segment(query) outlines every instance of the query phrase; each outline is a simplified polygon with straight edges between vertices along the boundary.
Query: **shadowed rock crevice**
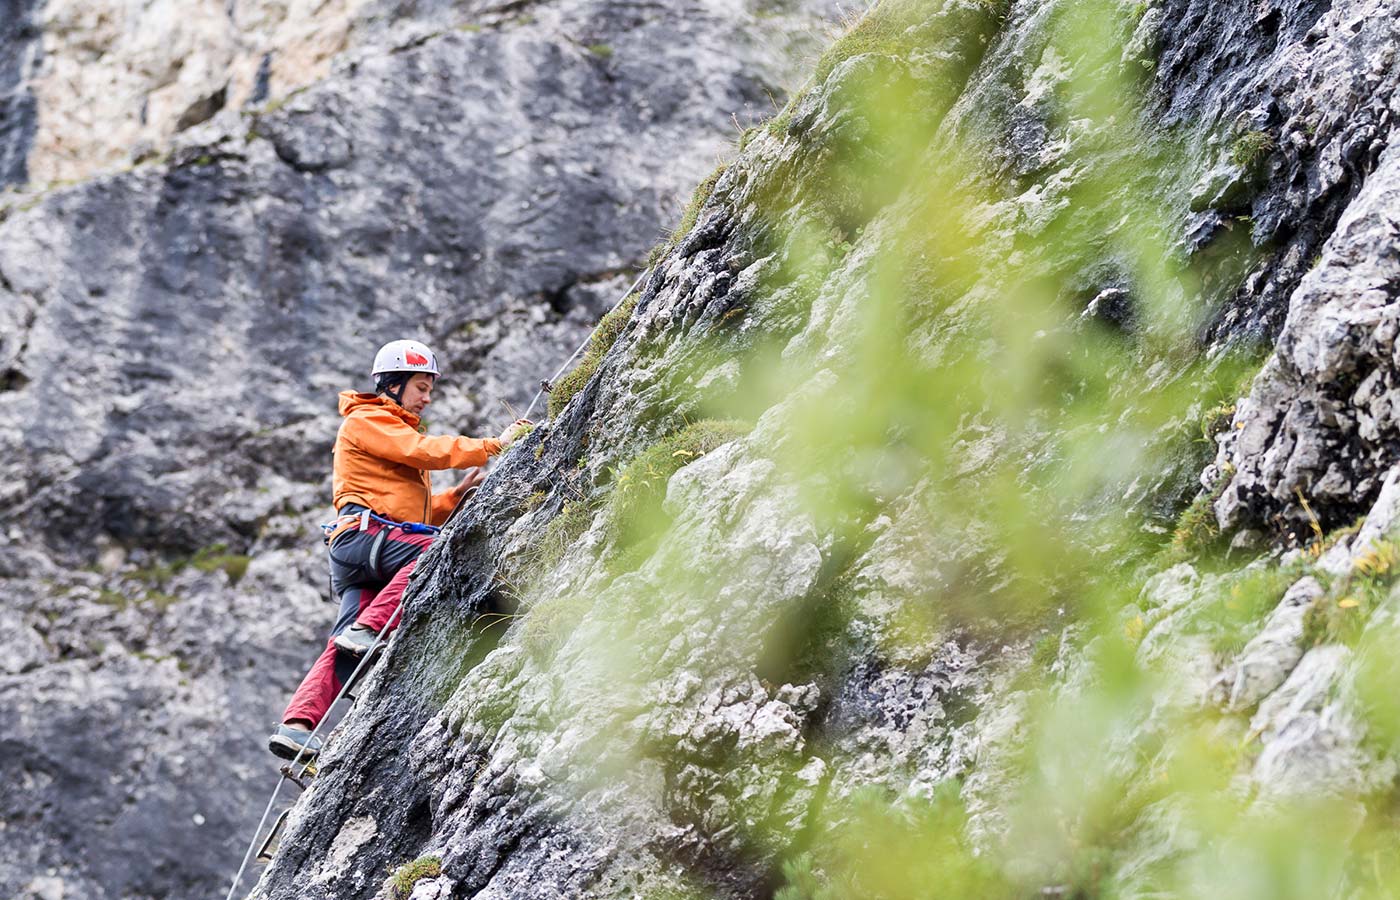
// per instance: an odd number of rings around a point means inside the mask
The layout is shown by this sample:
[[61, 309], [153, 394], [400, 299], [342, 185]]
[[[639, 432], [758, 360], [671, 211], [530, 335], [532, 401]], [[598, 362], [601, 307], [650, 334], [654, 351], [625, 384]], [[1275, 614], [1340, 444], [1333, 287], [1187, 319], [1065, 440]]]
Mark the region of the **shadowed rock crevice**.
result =
[[40, 62], [40, 30], [37, 23], [40, 0], [5, 0], [0, 6], [0, 187], [24, 184], [28, 179], [28, 155], [33, 142], [36, 128], [36, 103], [27, 83]]

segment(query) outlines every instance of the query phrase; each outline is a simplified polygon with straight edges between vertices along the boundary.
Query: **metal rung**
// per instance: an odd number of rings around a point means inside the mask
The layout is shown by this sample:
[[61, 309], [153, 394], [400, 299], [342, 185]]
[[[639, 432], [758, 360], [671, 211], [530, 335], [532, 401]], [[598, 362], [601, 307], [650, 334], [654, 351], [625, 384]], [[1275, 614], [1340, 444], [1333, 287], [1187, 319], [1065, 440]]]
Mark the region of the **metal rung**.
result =
[[291, 810], [289, 808], [281, 813], [277, 818], [267, 836], [259, 848], [255, 857], [258, 862], [265, 863], [271, 862], [278, 848], [281, 835]]

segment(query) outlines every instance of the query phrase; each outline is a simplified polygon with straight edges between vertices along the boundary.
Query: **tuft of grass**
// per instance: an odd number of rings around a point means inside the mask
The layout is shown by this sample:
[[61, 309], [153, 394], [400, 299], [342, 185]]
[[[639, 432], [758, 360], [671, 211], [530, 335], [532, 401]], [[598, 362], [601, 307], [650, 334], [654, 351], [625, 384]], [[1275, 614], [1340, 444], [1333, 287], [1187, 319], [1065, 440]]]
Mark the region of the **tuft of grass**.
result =
[[1392, 540], [1381, 540], [1374, 543], [1357, 558], [1354, 564], [1355, 571], [1367, 579], [1393, 578], [1397, 562], [1400, 562], [1400, 544]]
[[729, 420], [700, 420], [663, 438], [633, 457], [618, 473], [610, 500], [610, 515], [608, 537], [615, 551], [620, 553], [643, 545], [645, 540], [661, 532], [662, 506], [667, 482], [679, 469], [723, 444], [747, 434], [751, 427], [746, 423]]
[[1214, 511], [1214, 504], [1222, 496], [1234, 472], [1230, 470], [1222, 473], [1210, 489], [1201, 493], [1183, 512], [1179, 518], [1166, 554], [1167, 562], [1176, 562], [1211, 551], [1219, 549], [1222, 536]]
[[1351, 573], [1324, 596], [1317, 599], [1305, 613], [1303, 645], [1308, 648], [1329, 643], [1343, 643], [1353, 647], [1358, 643], [1370, 614], [1387, 598], [1400, 572], [1400, 541], [1385, 539], [1376, 542], [1356, 559]]
[[737, 150], [741, 153], [745, 151], [754, 138], [761, 134], [763, 130], [760, 126], [752, 126], [742, 131], [737, 142]]
[[[656, 244], [649, 253], [644, 266], [648, 269], [652, 268], [674, 249], [681, 240], [694, 228], [705, 205], [710, 199], [719, 180], [730, 164], [721, 162], [696, 188], [682, 214], [680, 220], [667, 239]], [[739, 149], [742, 151], [756, 129], [751, 129], [740, 137]]]
[[538, 543], [529, 554], [529, 569], [537, 573], [553, 568], [575, 542], [591, 525], [595, 510], [593, 505], [583, 500], [566, 502], [562, 509], [546, 527]]
[[1039, 638], [1033, 646], [1032, 655], [1032, 666], [1041, 673], [1049, 673], [1059, 656], [1063, 636], [1062, 632], [1048, 631]]
[[400, 866], [391, 877], [389, 885], [390, 893], [393, 900], [406, 900], [411, 894], [414, 887], [420, 880], [437, 877], [442, 874], [442, 862], [438, 856], [426, 855]]
[[1330, 593], [1315, 600], [1304, 613], [1302, 647], [1309, 648], [1335, 643], [1355, 645], [1360, 637], [1366, 620], [1378, 601], [1384, 597], [1384, 591], [1379, 598], [1366, 586], [1359, 586], [1356, 590], [1346, 591], [1339, 597]]
[[1237, 166], [1246, 172], [1253, 172], [1277, 147], [1275, 140], [1266, 132], [1259, 130], [1249, 130], [1238, 135], [1232, 145], [1229, 152], [1230, 160]]
[[1203, 440], [1213, 447], [1218, 436], [1229, 429], [1230, 425], [1237, 410], [1236, 402], [1234, 400], [1220, 403], [1203, 413], [1200, 420], [1200, 427]]
[[702, 210], [713, 194], [715, 188], [728, 167], [728, 163], [720, 163], [697, 187], [682, 214], [681, 220], [672, 234], [672, 246], [686, 236], [694, 227]]
[[521, 638], [522, 646], [534, 657], [542, 662], [548, 660], [592, 607], [589, 601], [582, 597], [566, 596], [547, 599], [530, 608], [525, 617]]
[[600, 320], [578, 365], [555, 384], [549, 394], [548, 409], [550, 418], [557, 417], [577, 393], [582, 390], [597, 370], [607, 352], [611, 349], [629, 321], [638, 301], [638, 295], [633, 293]]
[[217, 544], [199, 551], [188, 561], [190, 565], [202, 572], [224, 571], [229, 578], [231, 584], [237, 584], [245, 574], [251, 562], [251, 557], [241, 554], [226, 553], [226, 545]]
[[798, 97], [794, 97], [773, 117], [763, 126], [770, 135], [781, 140], [788, 135]]
[[586, 47], [589, 53], [600, 59], [605, 61], [611, 58], [614, 54], [614, 49], [609, 45], [605, 43], [596, 43]]
[[508, 453], [516, 447], [522, 444], [525, 438], [529, 436], [538, 426], [537, 424], [531, 424], [522, 428], [516, 440], [504, 453]]

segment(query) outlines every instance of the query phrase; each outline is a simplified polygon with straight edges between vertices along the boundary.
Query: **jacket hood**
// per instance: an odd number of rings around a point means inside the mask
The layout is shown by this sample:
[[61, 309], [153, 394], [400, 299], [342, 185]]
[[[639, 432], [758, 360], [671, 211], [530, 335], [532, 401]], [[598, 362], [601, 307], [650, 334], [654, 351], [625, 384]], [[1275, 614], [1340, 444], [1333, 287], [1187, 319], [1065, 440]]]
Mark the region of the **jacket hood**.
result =
[[420, 424], [420, 417], [409, 411], [388, 397], [378, 394], [359, 392], [347, 390], [339, 393], [339, 413], [343, 416], [348, 416], [357, 410], [376, 407], [381, 408], [401, 418], [415, 429]]

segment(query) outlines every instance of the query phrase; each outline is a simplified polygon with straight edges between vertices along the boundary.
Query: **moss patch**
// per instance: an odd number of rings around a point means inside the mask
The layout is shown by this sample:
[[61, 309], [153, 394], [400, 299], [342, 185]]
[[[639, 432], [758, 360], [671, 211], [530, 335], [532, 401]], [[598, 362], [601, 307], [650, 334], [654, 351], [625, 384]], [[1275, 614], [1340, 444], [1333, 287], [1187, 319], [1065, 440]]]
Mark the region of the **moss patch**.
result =
[[548, 408], [550, 417], [555, 419], [568, 403], [589, 381], [629, 321], [638, 301], [638, 295], [634, 293], [623, 300], [615, 309], [604, 315], [590, 338], [582, 359], [574, 369], [558, 380], [549, 395]]
[[163, 586], [178, 573], [191, 567], [203, 572], [224, 571], [234, 585], [245, 575], [252, 558], [243, 554], [228, 553], [227, 545], [220, 543], [201, 549], [190, 557], [158, 562], [131, 571], [125, 576], [152, 586]]
[[909, 35], [910, 28], [928, 16], [927, 6], [917, 0], [886, 0], [857, 21], [825, 52], [819, 61], [813, 76], [813, 84], [822, 84], [836, 68], [849, 59], [866, 54], [877, 54], [906, 59], [920, 47]]
[[1230, 161], [1247, 173], [1256, 171], [1267, 158], [1277, 147], [1275, 140], [1266, 131], [1252, 130], [1239, 134], [1232, 144], [1229, 153]]
[[747, 434], [751, 426], [743, 422], [727, 420], [704, 420], [694, 423], [660, 440], [632, 458], [618, 473], [610, 501], [611, 514], [608, 529], [608, 537], [620, 570], [637, 561], [635, 550], [648, 554], [657, 537], [667, 524], [662, 509], [667, 482], [679, 469], [723, 444]]
[[189, 561], [190, 565], [202, 572], [223, 571], [229, 578], [231, 584], [237, 584], [245, 574], [252, 559], [247, 555], [227, 553], [225, 545], [218, 544], [201, 550]]
[[419, 880], [438, 877], [442, 874], [442, 865], [440, 857], [428, 855], [419, 858], [398, 868], [389, 881], [390, 896], [395, 900], [407, 900]]

